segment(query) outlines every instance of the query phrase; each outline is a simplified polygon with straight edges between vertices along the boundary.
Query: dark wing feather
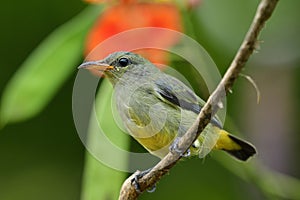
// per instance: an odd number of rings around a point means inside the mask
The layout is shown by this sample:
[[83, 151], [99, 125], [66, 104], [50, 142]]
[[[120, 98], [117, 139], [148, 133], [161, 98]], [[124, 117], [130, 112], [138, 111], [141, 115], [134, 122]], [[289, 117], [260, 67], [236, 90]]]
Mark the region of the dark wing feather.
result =
[[[159, 77], [155, 82], [156, 87], [155, 88], [156, 91], [162, 100], [166, 102], [180, 107], [183, 109], [191, 111], [197, 114], [199, 114], [200, 111], [205, 102], [201, 99], [188, 87], [183, 83], [177, 79], [173, 77], [168, 75], [164, 75], [164, 76]], [[215, 118], [214, 117], [211, 121], [213, 124], [221, 128], [222, 124]]]

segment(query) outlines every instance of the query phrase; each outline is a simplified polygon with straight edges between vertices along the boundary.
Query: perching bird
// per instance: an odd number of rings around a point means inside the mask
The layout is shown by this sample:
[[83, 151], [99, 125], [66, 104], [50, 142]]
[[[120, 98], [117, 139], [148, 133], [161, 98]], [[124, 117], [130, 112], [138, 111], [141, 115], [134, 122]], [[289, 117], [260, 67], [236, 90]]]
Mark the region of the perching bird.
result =
[[[162, 72], [154, 65], [149, 61], [139, 55], [129, 52], [115, 52], [102, 60], [85, 62], [79, 68], [98, 70], [106, 75], [114, 87], [114, 93], [117, 106], [116, 106], [124, 125], [132, 136], [153, 155], [162, 158], [169, 152], [169, 149], [175, 138], [182, 136], [189, 128], [192, 125], [205, 102], [195, 94], [192, 90], [179, 80]], [[230, 134], [223, 129], [221, 124], [217, 117], [214, 117], [198, 138], [189, 149], [189, 155], [197, 155], [201, 157], [205, 156], [213, 149], [225, 151], [239, 160], [245, 161], [256, 153], [255, 148], [249, 143]]]

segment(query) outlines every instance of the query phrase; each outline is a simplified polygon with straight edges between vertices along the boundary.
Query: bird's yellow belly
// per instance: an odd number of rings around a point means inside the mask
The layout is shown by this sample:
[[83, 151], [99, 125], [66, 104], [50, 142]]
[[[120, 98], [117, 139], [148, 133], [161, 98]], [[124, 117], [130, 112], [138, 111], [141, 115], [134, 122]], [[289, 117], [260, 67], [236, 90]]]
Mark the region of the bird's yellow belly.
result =
[[136, 140], [146, 148], [151, 151], [155, 151], [161, 149], [165, 147], [168, 147], [171, 143], [173, 141], [174, 137], [170, 137], [170, 135], [162, 133], [158, 133], [153, 136], [146, 138], [135, 138]]

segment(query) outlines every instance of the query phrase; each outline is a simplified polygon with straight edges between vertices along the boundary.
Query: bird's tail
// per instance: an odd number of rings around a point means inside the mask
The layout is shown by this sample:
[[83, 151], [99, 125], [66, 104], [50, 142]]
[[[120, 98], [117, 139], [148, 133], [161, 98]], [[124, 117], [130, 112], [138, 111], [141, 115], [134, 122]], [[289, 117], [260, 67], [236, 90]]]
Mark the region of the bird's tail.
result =
[[220, 135], [216, 144], [214, 148], [216, 149], [223, 150], [233, 156], [239, 160], [244, 161], [248, 160], [247, 159], [255, 154], [256, 154], [256, 150], [254, 146], [253, 145], [249, 143], [230, 134], [224, 130], [220, 129], [219, 132]]

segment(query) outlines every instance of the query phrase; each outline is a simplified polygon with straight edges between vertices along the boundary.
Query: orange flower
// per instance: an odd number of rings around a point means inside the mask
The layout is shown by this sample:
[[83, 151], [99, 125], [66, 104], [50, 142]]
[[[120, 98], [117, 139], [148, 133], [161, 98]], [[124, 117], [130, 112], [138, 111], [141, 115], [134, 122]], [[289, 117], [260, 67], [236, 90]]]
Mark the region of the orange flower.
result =
[[[189, 0], [181, 1], [181, 2], [177, 0], [178, 1], [172, 0], [140, 0], [141, 3], [142, 2], [148, 2], [152, 3], [156, 2], [165, 3], [176, 3], [181, 5], [185, 5], [186, 7], [191, 8], [198, 6], [202, 1], [203, 0]], [[135, 3], [139, 2], [139, 0], [85, 0], [85, 2], [96, 4], [103, 3], [111, 3], [115, 2], [124, 3]]]
[[[85, 54], [88, 55], [88, 60], [93, 60], [102, 58], [115, 51], [120, 51], [122, 50], [131, 51], [135, 49], [153, 62], [166, 64], [167, 60], [166, 54], [164, 51], [155, 49], [143, 49], [142, 47], [148, 47], [152, 45], [161, 47], [159, 49], [166, 49], [174, 45], [178, 42], [178, 38], [172, 34], [163, 33], [159, 30], [135, 31], [129, 32], [125, 38], [118, 38], [116, 34], [136, 28], [153, 27], [171, 29], [177, 31], [181, 31], [182, 29], [180, 14], [179, 10], [174, 4], [168, 3], [123, 3], [110, 7], [100, 15], [97, 21], [90, 31], [86, 41], [86, 49]], [[126, 2], [132, 2], [135, 0], [126, 0]], [[96, 47], [98, 48], [91, 53], [91, 51]], [[106, 40], [110, 38], [115, 38], [112, 40]]]
[[[84, 0], [85, 2], [92, 3], [111, 3], [115, 2], [124, 3], [135, 3], [139, 1], [140, 0]], [[148, 0], [148, 2], [168, 2], [173, 0]], [[146, 0], [141, 0], [142, 2], [146, 2]]]

